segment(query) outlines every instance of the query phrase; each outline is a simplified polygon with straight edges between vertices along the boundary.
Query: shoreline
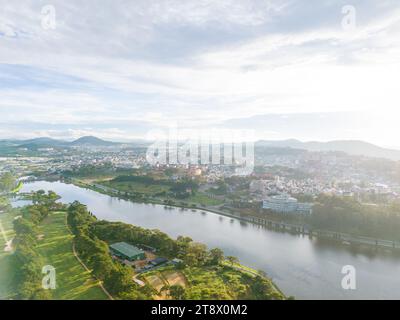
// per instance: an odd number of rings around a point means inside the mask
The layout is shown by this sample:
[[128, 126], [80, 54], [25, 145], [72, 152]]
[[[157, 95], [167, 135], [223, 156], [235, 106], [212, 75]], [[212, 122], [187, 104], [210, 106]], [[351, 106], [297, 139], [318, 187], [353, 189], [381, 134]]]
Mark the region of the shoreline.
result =
[[[267, 272], [285, 293], [292, 295], [299, 299], [311, 299], [312, 297], [309, 290], [304, 287], [297, 281], [295, 271], [288, 267], [288, 263], [301, 266], [308, 265], [306, 261], [296, 258], [295, 250], [293, 258], [284, 254], [287, 241], [290, 250], [295, 249], [297, 244], [304, 244], [305, 248], [312, 250], [317, 249], [316, 253], [325, 252], [330, 256], [336, 256], [346, 258], [343, 263], [355, 265], [364, 257], [372, 260], [373, 265], [377, 265], [376, 258], [381, 257], [383, 258], [382, 262], [388, 265], [389, 271], [393, 272], [393, 262], [392, 258], [397, 260], [398, 256], [390, 251], [361, 249], [357, 247], [341, 246], [331, 241], [323, 241], [315, 238], [311, 239], [308, 237], [286, 234], [288, 232], [272, 232], [266, 229], [245, 222], [241, 223], [242, 227], [239, 228], [239, 223], [238, 219], [223, 218], [218, 215], [210, 213], [201, 215], [199, 211], [193, 213], [185, 209], [185, 211], [175, 209], [170, 211], [172, 217], [179, 216], [180, 212], [184, 216], [185, 225], [190, 226], [191, 220], [195, 221], [202, 220], [202, 216], [217, 224], [214, 230], [218, 233], [218, 221], [224, 221], [223, 225], [229, 226], [223, 228], [224, 232], [231, 229], [231, 225], [235, 220], [234, 227], [242, 232], [247, 244], [251, 244], [253, 232], [257, 236], [256, 239], [264, 239], [264, 234], [271, 233], [269, 236], [271, 241], [269, 245], [274, 245], [268, 251], [273, 253], [266, 253], [266, 256], [270, 257], [269, 261], [255, 257], [251, 260], [246, 254], [246, 249], [233, 252], [240, 258], [243, 258], [247, 265]], [[168, 216], [168, 211], [162, 207], [164, 206], [144, 204], [142, 200], [140, 205], [133, 201], [116, 201], [119, 197], [112, 196], [94, 191], [89, 188], [81, 186], [82, 190], [70, 183], [67, 184], [59, 183], [58, 179], [51, 179], [54, 185], [44, 182], [41, 185], [39, 181], [31, 186], [25, 186], [24, 191], [44, 189], [45, 190], [58, 190], [67, 197], [68, 194], [68, 200], [78, 199], [82, 199], [83, 203], [86, 198], [92, 202], [97, 203], [97, 196], [101, 202], [101, 206], [111, 204], [126, 211], [126, 206], [130, 203], [141, 212], [139, 220], [132, 219], [139, 226], [141, 221], [146, 221], [146, 211], [153, 212], [153, 210], [160, 211], [164, 211]], [[320, 279], [315, 277], [311, 274], [306, 277], [313, 284], [313, 288], [321, 288], [322, 292], [320, 294], [323, 299], [340, 299], [344, 296], [339, 294], [334, 290], [329, 289], [325, 291], [322, 287]], [[340, 269], [328, 264], [326, 272], [324, 271], [321, 277], [325, 277], [325, 273], [340, 274]], [[162, 215], [160, 215], [159, 219], [155, 226], [151, 223], [151, 227], [163, 230]], [[324, 264], [326, 261], [326, 255], [316, 255], [316, 262]], [[279, 276], [279, 270], [283, 270], [288, 271], [288, 276], [289, 282]], [[223, 237], [221, 245], [228, 249], [230, 244]], [[373, 288], [367, 287], [372, 291], [364, 296], [370, 298], [374, 297]], [[196, 239], [202, 241], [202, 233], [195, 231]], [[234, 241], [235, 244], [241, 246], [243, 241], [236, 237]], [[372, 280], [364, 279], [362, 281], [379, 281], [379, 274], [375, 279], [371, 274]], [[394, 288], [393, 295], [397, 294], [394, 286], [389, 282], [387, 287]], [[375, 270], [366, 265], [365, 268], [370, 271], [375, 275]], [[357, 299], [365, 295], [362, 293], [353, 294]], [[251, 254], [257, 254], [257, 250], [250, 249]], [[315, 269], [316, 275], [323, 271], [319, 269]], [[281, 248], [284, 249], [281, 253], [274, 248]], [[205, 238], [207, 243], [209, 237], [205, 233]], [[185, 234], [181, 231], [173, 234]], [[219, 246], [217, 242], [211, 246]], [[80, 192], [86, 196], [80, 197]], [[260, 246], [258, 240], [256, 246]], [[168, 226], [166, 230], [171, 230]], [[229, 237], [229, 233], [225, 234]]]
[[388, 250], [400, 252], [400, 242], [382, 239], [373, 238], [362, 236], [356, 236], [344, 233], [329, 230], [311, 229], [303, 225], [292, 224], [282, 221], [277, 221], [249, 215], [250, 216], [243, 216], [211, 208], [197, 206], [193, 207], [182, 206], [178, 204], [167, 204], [160, 200], [150, 199], [146, 199], [146, 201], [136, 201], [128, 196], [123, 196], [122, 191], [114, 190], [110, 190], [110, 188], [103, 186], [100, 188], [93, 184], [88, 184], [74, 178], [62, 178], [59, 180], [66, 183], [70, 183], [78, 187], [86, 188], [95, 192], [125, 200], [139, 203], [155, 205], [161, 205], [167, 208], [171, 207], [183, 209], [183, 210], [202, 211], [209, 212], [252, 224], [261, 226], [273, 231], [278, 231], [298, 235], [306, 235], [311, 238], [315, 237], [321, 239], [330, 240], [336, 243], [340, 243], [343, 247], [360, 246], [371, 248]]
[[[222, 265], [225, 265], [243, 274], [246, 274], [254, 277], [258, 276], [268, 280], [271, 286], [272, 290], [279, 294], [283, 296], [284, 299], [294, 299], [294, 297], [285, 294], [282, 290], [273, 280], [273, 279], [266, 274], [257, 270], [252, 267], [245, 265], [238, 261], [234, 265], [230, 266], [226, 257], [223, 260]], [[72, 250], [75, 257], [80, 264], [88, 271], [89, 271], [85, 264], [76, 253], [74, 239], [72, 241]], [[100, 281], [99, 285], [110, 299], [110, 300], [114, 300], [113, 297], [109, 294]], [[85, 187], [79, 186], [78, 187], [96, 192], [98, 191]], [[71, 235], [71, 230], [67, 223], [66, 228]], [[30, 193], [23, 193], [22, 196], [28, 196]], [[91, 274], [94, 279], [98, 280], [98, 278], [92, 274]], [[123, 222], [126, 224], [134, 226], [134, 224]], [[36, 182], [43, 181], [47, 181], [45, 180], [39, 180]], [[112, 195], [101, 193], [107, 195], [113, 197]], [[60, 181], [58, 182], [67, 183], [64, 181]], [[96, 217], [95, 212], [92, 216]], [[75, 186], [77, 185], [71, 183]]]

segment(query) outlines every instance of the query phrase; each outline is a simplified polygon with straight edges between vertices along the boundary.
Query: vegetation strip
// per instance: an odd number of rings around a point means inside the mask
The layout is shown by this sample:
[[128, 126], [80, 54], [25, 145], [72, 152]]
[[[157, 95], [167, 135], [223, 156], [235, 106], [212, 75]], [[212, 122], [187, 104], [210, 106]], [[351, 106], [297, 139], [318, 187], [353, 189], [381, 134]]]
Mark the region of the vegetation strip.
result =
[[[74, 241], [72, 244], [72, 248], [74, 256], [75, 256], [79, 263], [83, 266], [86, 271], [91, 272], [90, 270], [79, 257], [77, 253], [76, 252], [75, 245]], [[114, 299], [110, 294], [105, 288], [101, 282], [100, 280], [99, 285], [103, 291], [109, 298], [110, 300], [114, 300]]]

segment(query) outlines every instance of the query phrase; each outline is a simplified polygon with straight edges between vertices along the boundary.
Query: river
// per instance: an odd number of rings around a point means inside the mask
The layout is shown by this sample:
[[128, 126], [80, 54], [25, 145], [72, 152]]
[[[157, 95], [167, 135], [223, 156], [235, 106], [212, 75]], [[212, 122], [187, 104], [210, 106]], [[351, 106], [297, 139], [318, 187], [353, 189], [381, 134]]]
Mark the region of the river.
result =
[[[67, 203], [77, 200], [84, 204], [100, 219], [123, 222], [153, 229], [158, 229], [175, 238], [179, 235], [189, 236], [196, 241], [204, 243], [210, 248], [219, 247], [228, 255], [235, 255], [244, 264], [267, 273], [285, 294], [294, 296], [298, 299], [400, 299], [400, 255], [389, 251], [355, 248], [324, 240], [274, 231], [209, 212], [175, 209], [167, 209], [160, 205], [142, 204], [119, 199], [62, 182], [44, 182], [40, 181], [24, 185], [21, 192], [36, 191], [40, 189], [54, 191], [62, 197], [61, 201]], [[344, 265], [354, 266], [356, 271], [356, 290], [343, 290], [341, 284], [343, 276], [341, 272]]]

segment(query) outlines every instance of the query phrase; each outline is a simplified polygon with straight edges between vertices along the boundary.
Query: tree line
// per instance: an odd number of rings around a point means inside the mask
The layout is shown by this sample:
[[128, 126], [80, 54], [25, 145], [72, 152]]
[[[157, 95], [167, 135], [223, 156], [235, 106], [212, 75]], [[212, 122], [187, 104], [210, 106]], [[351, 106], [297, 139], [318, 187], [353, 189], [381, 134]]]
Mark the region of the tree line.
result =
[[92, 224], [98, 220], [87, 210], [86, 206], [74, 201], [68, 208], [67, 222], [75, 236], [75, 248], [79, 255], [88, 267], [92, 269], [92, 273], [100, 280], [103, 281], [104, 286], [115, 299], [131, 299], [135, 300], [142, 299], [151, 299], [151, 293], [148, 287], [140, 287], [132, 281], [133, 273], [131, 268], [114, 261], [111, 257], [109, 251], [108, 244], [104, 241], [98, 238], [92, 231]]
[[197, 181], [186, 178], [179, 181], [175, 181], [168, 179], [155, 179], [149, 176], [127, 175], [120, 175], [109, 182], [134, 182], [141, 183], [147, 185], [162, 185], [170, 187], [170, 192], [174, 193], [174, 196], [181, 199], [186, 198], [193, 194], [199, 189], [199, 185]]
[[313, 207], [313, 211], [311, 216], [307, 218], [307, 222], [314, 228], [324, 229], [346, 233], [390, 240], [400, 240], [400, 204], [394, 203], [383, 205], [366, 205], [362, 204], [353, 198], [349, 198], [324, 195], [320, 195], [317, 199], [316, 203]]
[[42, 257], [35, 248], [38, 240], [38, 226], [43, 219], [47, 217], [51, 209], [55, 209], [55, 206], [61, 205], [38, 200], [34, 205], [27, 206], [22, 209], [22, 215], [13, 221], [15, 234], [13, 241], [13, 245], [15, 248], [15, 252], [13, 256], [13, 264], [15, 268], [14, 280], [17, 286], [18, 298], [23, 299], [27, 299], [42, 300], [51, 299], [52, 295], [50, 291], [42, 288], [42, 269], [44, 262]]

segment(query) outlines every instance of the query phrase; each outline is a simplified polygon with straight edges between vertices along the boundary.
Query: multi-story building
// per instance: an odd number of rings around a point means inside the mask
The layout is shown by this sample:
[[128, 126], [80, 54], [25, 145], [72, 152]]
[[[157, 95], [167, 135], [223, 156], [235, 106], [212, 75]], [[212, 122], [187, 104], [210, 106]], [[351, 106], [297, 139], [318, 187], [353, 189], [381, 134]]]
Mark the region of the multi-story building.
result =
[[282, 194], [280, 195], [272, 196], [263, 201], [262, 208], [282, 213], [292, 213], [307, 214], [311, 214], [312, 210], [312, 203], [299, 203], [298, 200], [286, 194]]

